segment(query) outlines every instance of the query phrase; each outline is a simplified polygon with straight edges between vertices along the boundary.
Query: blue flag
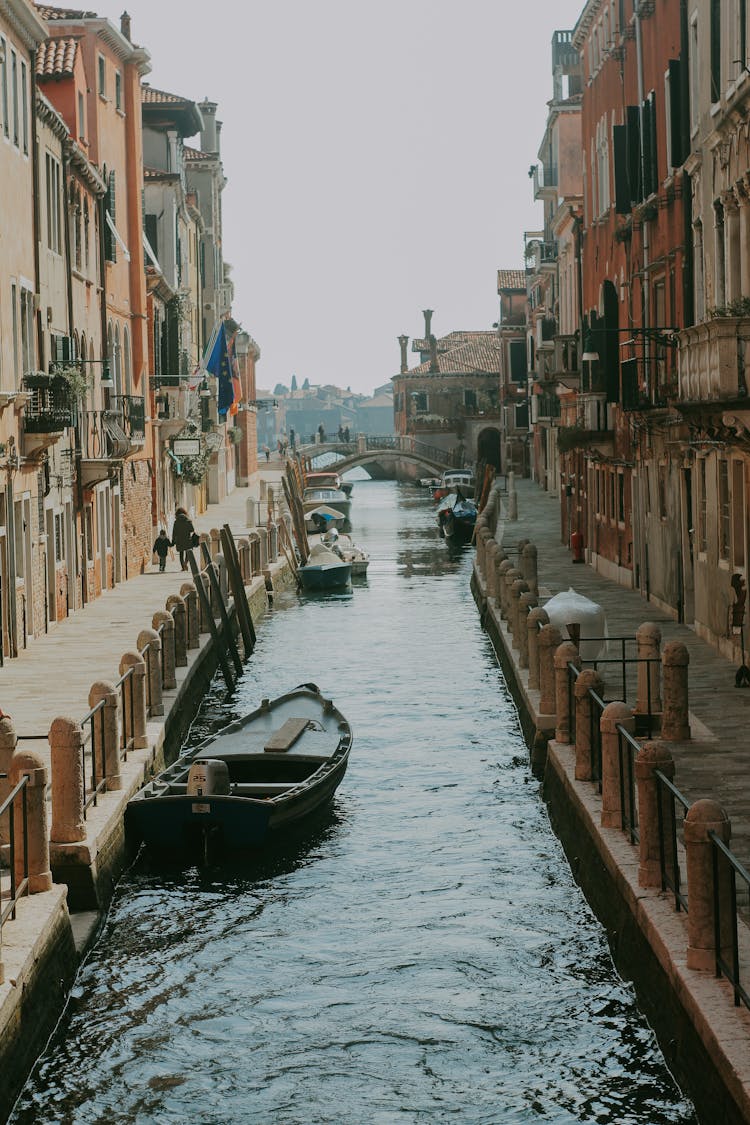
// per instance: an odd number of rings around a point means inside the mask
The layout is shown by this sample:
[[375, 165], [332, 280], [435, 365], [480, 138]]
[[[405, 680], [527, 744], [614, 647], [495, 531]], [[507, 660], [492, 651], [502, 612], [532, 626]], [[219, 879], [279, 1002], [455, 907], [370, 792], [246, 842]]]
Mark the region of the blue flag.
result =
[[205, 365], [206, 370], [218, 379], [218, 412], [219, 416], [225, 416], [234, 401], [234, 390], [226, 337], [224, 324], [222, 323], [219, 328], [216, 338]]

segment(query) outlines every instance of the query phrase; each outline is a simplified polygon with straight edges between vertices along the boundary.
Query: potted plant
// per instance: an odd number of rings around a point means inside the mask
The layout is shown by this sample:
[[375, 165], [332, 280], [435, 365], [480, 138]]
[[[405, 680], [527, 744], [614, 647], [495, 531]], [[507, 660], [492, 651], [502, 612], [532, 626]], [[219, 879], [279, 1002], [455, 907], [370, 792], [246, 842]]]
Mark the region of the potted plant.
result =
[[57, 367], [54, 372], [53, 380], [59, 388], [64, 385], [74, 400], [78, 401], [84, 398], [91, 386], [90, 377], [83, 367], [73, 364]]

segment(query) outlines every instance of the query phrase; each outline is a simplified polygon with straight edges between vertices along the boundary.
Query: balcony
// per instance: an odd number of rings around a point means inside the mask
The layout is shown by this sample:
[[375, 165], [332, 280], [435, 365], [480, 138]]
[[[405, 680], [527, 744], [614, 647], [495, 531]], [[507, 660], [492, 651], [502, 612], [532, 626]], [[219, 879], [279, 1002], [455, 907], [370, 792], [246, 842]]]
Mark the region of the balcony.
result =
[[555, 199], [557, 195], [558, 177], [558, 165], [552, 163], [545, 162], [533, 166], [532, 176], [534, 195], [535, 200], [546, 199]]
[[746, 398], [750, 387], [750, 317], [716, 317], [679, 332], [678, 374], [678, 394], [680, 406], [705, 405], [712, 403], [727, 403]]
[[540, 389], [537, 393], [533, 394], [531, 398], [532, 418], [532, 423], [549, 422], [560, 418], [561, 412], [561, 404], [560, 399], [554, 391]]
[[23, 388], [26, 393], [23, 417], [24, 439], [24, 456], [33, 459], [59, 440], [66, 429], [74, 424], [76, 400], [74, 392], [67, 380], [58, 376], [42, 373], [34, 373], [24, 377]]
[[145, 402], [141, 396], [111, 396], [110, 409], [79, 411], [76, 427], [77, 448], [81, 459], [81, 480], [83, 487], [88, 488], [111, 477], [124, 459], [143, 446], [145, 439]]
[[[189, 387], [189, 376], [156, 376], [150, 381], [155, 393], [155, 424], [158, 428], [163, 441], [177, 434], [184, 426], [190, 412], [191, 394]], [[196, 398], [194, 392], [192, 396], [194, 406]]]

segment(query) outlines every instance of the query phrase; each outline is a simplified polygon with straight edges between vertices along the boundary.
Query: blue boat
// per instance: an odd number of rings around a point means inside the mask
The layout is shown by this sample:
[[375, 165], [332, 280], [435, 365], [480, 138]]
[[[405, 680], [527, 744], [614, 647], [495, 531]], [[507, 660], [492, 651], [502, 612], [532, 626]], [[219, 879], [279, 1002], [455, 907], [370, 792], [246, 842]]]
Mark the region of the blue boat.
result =
[[352, 572], [352, 562], [344, 560], [320, 542], [312, 548], [307, 563], [298, 568], [299, 580], [303, 588], [308, 591], [328, 591], [343, 588], [349, 584]]
[[281, 838], [330, 802], [346, 771], [353, 736], [347, 720], [314, 684], [305, 684], [276, 699], [264, 699], [258, 709], [232, 723], [176, 761], [131, 798], [126, 808], [126, 830], [130, 843], [144, 843], [157, 856], [230, 854], [258, 848], [271, 838]]
[[473, 535], [477, 517], [477, 507], [473, 500], [465, 498], [459, 490], [443, 498], [436, 511], [436, 514], [441, 533], [446, 539], [459, 542], [469, 542]]

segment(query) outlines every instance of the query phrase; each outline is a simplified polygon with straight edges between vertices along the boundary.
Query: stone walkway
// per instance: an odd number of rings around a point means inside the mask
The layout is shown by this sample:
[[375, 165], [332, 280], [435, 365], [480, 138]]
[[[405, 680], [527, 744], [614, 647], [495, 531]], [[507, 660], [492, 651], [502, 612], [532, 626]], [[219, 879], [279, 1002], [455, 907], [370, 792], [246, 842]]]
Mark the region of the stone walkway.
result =
[[[116, 681], [119, 677], [119, 662], [124, 652], [137, 649], [137, 638], [142, 629], [151, 628], [153, 613], [165, 608], [166, 599], [192, 577], [182, 571], [176, 558], [168, 561], [165, 573], [161, 574], [156, 566], [150, 566], [145, 573], [120, 584], [69, 617], [50, 627], [49, 633], [33, 639], [17, 659], [7, 660], [0, 670], [0, 708], [12, 717], [22, 748], [33, 750], [49, 763], [48, 728], [55, 717], [66, 714], [79, 722], [89, 711], [88, 695], [91, 685], [98, 680]], [[281, 478], [281, 466], [272, 462], [258, 474], [250, 487], [236, 489], [223, 503], [210, 506], [208, 512], [194, 519], [197, 532], [209, 531], [228, 523], [237, 538], [247, 530], [246, 511], [248, 497], [259, 498], [261, 478], [276, 486]]]
[[[571, 588], [598, 603], [605, 611], [609, 636], [633, 636], [640, 625], [648, 621], [659, 624], [663, 641], [680, 640], [689, 651], [689, 702], [692, 740], [669, 745], [676, 764], [675, 784], [690, 802], [709, 796], [722, 804], [732, 820], [732, 850], [750, 870], [750, 689], [735, 688], [735, 674], [738, 664], [720, 655], [687, 626], [679, 624], [644, 599], [639, 591], [627, 589], [593, 571], [588, 565], [573, 565], [570, 551], [561, 544], [559, 498], [543, 491], [530, 480], [517, 481], [518, 521], [500, 520], [496, 537], [512, 560], [519, 541], [526, 538], [537, 546], [540, 605], [549, 596]], [[616, 673], [608, 673], [606, 699], [621, 698]], [[628, 655], [635, 656], [633, 645]]]

